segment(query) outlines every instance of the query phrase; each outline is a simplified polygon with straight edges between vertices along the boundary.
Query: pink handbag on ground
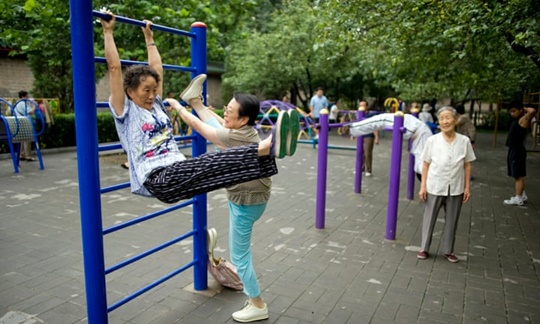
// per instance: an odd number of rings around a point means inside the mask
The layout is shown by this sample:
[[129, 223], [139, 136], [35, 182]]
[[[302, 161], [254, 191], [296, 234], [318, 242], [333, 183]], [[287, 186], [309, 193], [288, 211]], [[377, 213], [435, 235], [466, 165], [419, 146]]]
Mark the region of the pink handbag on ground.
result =
[[217, 241], [217, 232], [215, 228], [210, 228], [212, 229], [208, 229], [207, 236], [208, 249], [209, 254], [208, 269], [210, 273], [215, 279], [218, 282], [223, 286], [236, 290], [243, 290], [243, 284], [238, 275], [235, 266], [222, 257], [214, 258], [214, 251]]

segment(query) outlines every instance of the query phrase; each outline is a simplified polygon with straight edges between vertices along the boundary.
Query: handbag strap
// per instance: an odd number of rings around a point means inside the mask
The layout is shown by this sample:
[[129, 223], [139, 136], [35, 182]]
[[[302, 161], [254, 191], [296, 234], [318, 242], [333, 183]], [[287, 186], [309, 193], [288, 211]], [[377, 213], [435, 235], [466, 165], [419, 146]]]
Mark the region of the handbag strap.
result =
[[215, 228], [211, 228], [207, 230], [207, 236], [208, 252], [213, 261], [215, 261], [214, 254], [214, 250], [217, 243], [217, 231]]

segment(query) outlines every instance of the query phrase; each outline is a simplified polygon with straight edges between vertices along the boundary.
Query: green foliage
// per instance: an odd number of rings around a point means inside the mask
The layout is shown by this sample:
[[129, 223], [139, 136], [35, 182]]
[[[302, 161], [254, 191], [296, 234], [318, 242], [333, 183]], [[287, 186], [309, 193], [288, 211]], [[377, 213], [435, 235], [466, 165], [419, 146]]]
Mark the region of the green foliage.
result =
[[218, 115], [223, 118], [224, 116], [224, 110], [222, 109], [213, 109], [214, 112]]
[[[258, 2], [249, 0], [219, 1], [200, 1], [190, 0], [181, 2], [169, 0], [150, 1], [127, 0], [112, 4], [110, 2], [98, 0], [93, 2], [95, 9], [106, 7], [110, 11], [120, 16], [141, 20], [147, 19], [156, 24], [188, 31], [194, 22], [204, 22], [207, 26], [207, 56], [209, 61], [224, 62], [225, 48], [234, 37], [236, 28], [249, 19], [255, 10]], [[191, 51], [190, 38], [173, 34], [156, 31], [153, 36], [158, 47], [164, 64], [187, 66], [191, 65]], [[121, 58], [130, 60], [147, 61], [146, 47], [141, 29], [130, 25], [117, 24], [115, 30], [115, 39]], [[190, 74], [165, 70], [163, 88], [165, 93], [171, 91], [178, 94], [190, 80]], [[102, 30], [100, 23], [96, 21], [94, 30], [95, 38], [95, 52], [97, 56], [104, 56]], [[98, 70], [98, 77], [103, 76], [106, 67], [100, 66]]]
[[[39, 137], [41, 149], [46, 149], [66, 147], [72, 147], [76, 146], [75, 129], [75, 115], [72, 113], [68, 114], [59, 114], [54, 116], [54, 124], [46, 126], [44, 133]], [[119, 141], [112, 115], [108, 112], [101, 112], [97, 114], [98, 143], [106, 143], [117, 142]], [[0, 153], [9, 153], [9, 148], [6, 142], [0, 142]], [[36, 131], [39, 132], [41, 125], [36, 121]]]
[[[44, 134], [40, 138], [40, 144], [42, 148], [53, 148], [75, 146], [75, 115], [71, 113], [72, 114], [62, 114], [54, 116], [54, 124], [47, 128]], [[101, 112], [97, 114], [97, 121], [98, 143], [104, 143], [117, 142], [119, 141], [114, 122], [114, 119], [109, 112]]]
[[[319, 5], [317, 1], [301, 0], [288, 0], [277, 6], [263, 30], [253, 31], [249, 37], [239, 38], [232, 44], [226, 63], [226, 72], [224, 76], [222, 93], [228, 98], [235, 89], [256, 93], [260, 98], [271, 99], [281, 98], [288, 90], [301, 101], [298, 105], [306, 107], [316, 88], [320, 86], [325, 89], [325, 93], [332, 101], [341, 98], [353, 105], [356, 100], [367, 96], [384, 97], [392, 94], [389, 80], [373, 72], [376, 68], [378, 55], [373, 55], [366, 59], [362, 46], [353, 37], [344, 37], [341, 30], [332, 28], [335, 24], [332, 17], [324, 7]], [[356, 21], [363, 16], [353, 12], [342, 15], [350, 15], [350, 21]], [[384, 71], [387, 77], [391, 73]], [[381, 43], [372, 43], [376, 46]], [[379, 49], [375, 48], [372, 53]]]
[[103, 143], [118, 142], [119, 140], [116, 129], [113, 116], [108, 112], [102, 112], [97, 114], [98, 143]]
[[0, 29], [0, 37], [5, 47], [12, 48], [16, 51], [9, 53], [13, 55], [25, 54], [28, 59], [28, 63], [33, 72], [35, 78], [34, 87], [31, 92], [34, 97], [50, 97], [57, 98], [68, 107], [72, 107], [71, 62], [69, 23], [69, 13], [68, 2], [61, 0], [50, 0], [44, 1], [28, 0], [21, 7], [21, 1], [3, 2], [0, 6], [0, 25], [9, 27]]
[[497, 130], [507, 130], [509, 129], [512, 118], [508, 112], [508, 111], [504, 110], [499, 111], [498, 116], [498, 122], [497, 119], [497, 114], [494, 112], [489, 112], [483, 116], [484, 122], [477, 128], [494, 130], [497, 123]]
[[75, 136], [75, 129], [74, 114], [60, 114], [54, 116], [54, 124], [47, 127], [45, 131], [40, 137], [40, 148], [43, 149], [51, 148], [68, 147], [73, 147], [76, 145]]
[[344, 44], [350, 44], [356, 53], [360, 53], [359, 64], [365, 66], [366, 72], [376, 76], [381, 83], [393, 86], [404, 99], [449, 97], [458, 100], [481, 98], [488, 100], [511, 96], [515, 93], [530, 89], [540, 81], [538, 56], [540, 49], [540, 26], [537, 22], [540, 8], [534, 1], [516, 0], [502, 2], [489, 1], [451, 0], [435, 1], [420, 0], [406, 1], [385, 0], [379, 1], [325, 1], [327, 19], [335, 22], [323, 31], [322, 38], [333, 38]]
[[[248, 91], [265, 98], [280, 98], [286, 92], [296, 93], [305, 107], [316, 86], [322, 86], [330, 98], [340, 97], [349, 101], [368, 96], [397, 96], [408, 101], [426, 98], [450, 98], [457, 102], [475, 98], [485, 101], [512, 98], [526, 90], [534, 90], [540, 83], [540, 6], [533, 0], [486, 1], [476, 0], [412, 0], [408, 1], [386, 0], [330, 0], [324, 1], [302, 0], [272, 0], [188, 1], [158, 0], [153, 1], [125, 0], [111, 4], [103, 0], [94, 0], [94, 9], [106, 7], [119, 15], [141, 20], [149, 19], [158, 24], [188, 30], [193, 22], [202, 21], [208, 25], [208, 61], [227, 62], [222, 92], [226, 102], [234, 89]], [[36, 79], [32, 94], [36, 97], [57, 97], [61, 99], [63, 112], [72, 112], [71, 55], [68, 0], [27, 0], [0, 2], [0, 23], [8, 28], [0, 29], [0, 44], [26, 56]], [[165, 64], [190, 65], [190, 44], [188, 38], [158, 32], [154, 34]], [[145, 61], [147, 57], [140, 28], [118, 24], [115, 36], [121, 58]], [[179, 92], [188, 81], [187, 73], [165, 71], [164, 91]], [[97, 20], [94, 24], [95, 54], [103, 57], [102, 27]], [[97, 65], [98, 77], [104, 76], [105, 66]]]
[[[354, 75], [348, 56], [344, 55], [346, 51], [346, 44], [336, 44], [328, 38], [323, 42], [318, 42], [317, 27], [323, 23], [320, 8], [312, 5], [310, 0], [291, 0], [283, 2], [283, 7], [274, 11], [270, 17], [270, 21], [266, 24], [264, 33], [252, 30], [251, 33], [245, 33], [245, 37], [237, 40], [231, 47], [226, 63], [227, 72], [224, 76], [225, 96], [229, 97], [233, 89], [253, 92], [264, 98], [281, 98], [284, 93], [291, 89], [296, 92], [305, 107], [317, 87], [321, 86], [327, 89], [339, 89], [338, 85], [342, 78], [350, 78]], [[330, 95], [338, 96], [338, 91], [331, 91]]]
[[[0, 6], [0, 24], [7, 27], [0, 29], [0, 46], [14, 49], [13, 55], [26, 55], [35, 78], [34, 88], [30, 91], [34, 97], [47, 97], [60, 98], [63, 112], [73, 112], [73, 98], [69, 12], [69, 1], [61, 0], [28, 0], [24, 1], [1, 1]], [[140, 20], [148, 19], [158, 24], [189, 31], [192, 22], [201, 21], [208, 25], [207, 34], [208, 60], [224, 62], [225, 48], [236, 35], [237, 27], [251, 23], [260, 2], [255, 0], [207, 1], [190, 0], [181, 2], [170, 0], [143, 1], [127, 0], [111, 4], [107, 1], [95, 0], [93, 5], [96, 10], [106, 7], [117, 15]], [[190, 42], [189, 38], [156, 31], [154, 35], [162, 55], [164, 63], [168, 64], [188, 66], [190, 62]], [[140, 28], [118, 24], [115, 36], [122, 59], [146, 61], [146, 49]], [[188, 73], [165, 72], [164, 91], [183, 89], [189, 78]], [[95, 56], [103, 56], [103, 45], [101, 24], [94, 21]], [[106, 68], [98, 64], [96, 69], [97, 79], [104, 75]]]

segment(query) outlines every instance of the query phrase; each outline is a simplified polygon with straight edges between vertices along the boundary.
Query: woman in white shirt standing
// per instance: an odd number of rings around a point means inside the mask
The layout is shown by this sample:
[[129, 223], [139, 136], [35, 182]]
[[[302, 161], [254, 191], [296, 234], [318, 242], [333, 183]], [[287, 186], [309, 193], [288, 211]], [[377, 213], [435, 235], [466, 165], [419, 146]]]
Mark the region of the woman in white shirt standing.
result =
[[443, 107], [438, 112], [438, 118], [441, 132], [428, 138], [422, 154], [423, 165], [421, 187], [419, 193], [420, 199], [426, 202], [423, 219], [421, 251], [417, 255], [418, 259], [424, 260], [429, 257], [428, 251], [431, 243], [434, 228], [439, 210], [444, 206], [446, 210], [444, 232], [441, 244], [443, 253], [447, 260], [454, 263], [459, 261], [454, 252], [455, 234], [462, 204], [468, 201], [471, 195], [470, 190], [471, 162], [476, 159], [469, 138], [454, 131], [459, 116], [453, 107]]

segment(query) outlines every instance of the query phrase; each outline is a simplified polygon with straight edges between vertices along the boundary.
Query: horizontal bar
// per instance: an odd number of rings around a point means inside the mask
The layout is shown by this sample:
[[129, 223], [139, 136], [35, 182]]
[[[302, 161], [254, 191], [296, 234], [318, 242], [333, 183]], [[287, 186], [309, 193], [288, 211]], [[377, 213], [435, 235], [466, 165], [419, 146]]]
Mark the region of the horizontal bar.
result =
[[[100, 152], [105, 151], [109, 151], [113, 150], [122, 149], [121, 143], [116, 143], [112, 144], [103, 144], [98, 146], [98, 149]], [[182, 141], [191, 139], [195, 139], [196, 135], [177, 135], [172, 137], [178, 142], [178, 141]], [[208, 143], [206, 144], [210, 144], [212, 143]]]
[[118, 149], [122, 149], [122, 147], [120, 143], [116, 143], [114, 144], [108, 144], [98, 145], [98, 148], [100, 152], [103, 151], [109, 151]]
[[[177, 136], [173, 136], [173, 137], [176, 141], [192, 139], [194, 139], [197, 137], [194, 135], [175, 135]], [[212, 144], [209, 142], [207, 142], [207, 144]]]
[[353, 122], [349, 122], [347, 123], [332, 123], [328, 124], [329, 128], [337, 128], [342, 127], [347, 125], [348, 126]]
[[311, 140], [298, 140], [297, 143], [306, 144], [312, 144], [317, 143], [317, 141], [313, 139]]
[[355, 151], [358, 149], [354, 146], [345, 146], [331, 145], [326, 146], [330, 149], [345, 150], [351, 150]]
[[123, 183], [122, 183], [114, 185], [108, 187], [104, 187], [100, 189], [100, 193], [103, 194], [118, 190], [124, 189], [130, 187], [130, 183], [129, 182], [125, 182]]
[[[330, 149], [347, 150], [356, 150], [356, 147], [354, 146], [347, 146], [331, 145], [326, 146]], [[299, 140], [296, 142], [303, 144], [317, 144], [317, 141], [315, 140]]]
[[[96, 102], [96, 107], [99, 108], [109, 108], [109, 102], [105, 101], [99, 101], [101, 102]], [[163, 101], [163, 105], [166, 106], [170, 106], [170, 105], [167, 101]]]
[[166, 242], [156, 246], [130, 258], [123, 261], [113, 266], [112, 266], [105, 270], [105, 274], [107, 275], [128, 265], [145, 257], [157, 252], [176, 243], [194, 235], [197, 232], [194, 230], [186, 233], [182, 235], [172, 239]]
[[195, 202], [194, 198], [184, 202], [164, 209], [133, 219], [129, 221], [118, 224], [110, 227], [103, 230], [103, 235], [106, 235], [127, 227], [131, 226], [156, 217], [178, 209], [191, 205]]
[[165, 276], [155, 281], [135, 292], [118, 301], [106, 309], [110, 312], [130, 301], [140, 295], [144, 293], [158, 285], [170, 279], [180, 273], [195, 265], [198, 261], [194, 259], [194, 260], [180, 268], [179, 268]]
[[[196, 38], [196, 34], [186, 31], [168, 27], [152, 23], [152, 30], [158, 30], [163, 31], [174, 34]], [[146, 27], [146, 23], [140, 20], [137, 20], [120, 16], [116, 16], [116, 21], [122, 23], [133, 25], [141, 27]], [[93, 16], [96, 17], [101, 18], [107, 21], [111, 19], [110, 15], [101, 11], [93, 10]]]
[[[180, 66], [176, 65], [162, 64], [163, 69], [168, 70], [180, 71], [196, 73], [197, 72], [196, 68], [192, 67]], [[120, 60], [121, 64], [124, 65], [148, 65], [148, 63], [146, 62], [141, 61], [125, 60]], [[97, 63], [102, 63], [106, 64], [107, 63], [105, 58], [103, 57], [95, 57], [94, 60]]]

